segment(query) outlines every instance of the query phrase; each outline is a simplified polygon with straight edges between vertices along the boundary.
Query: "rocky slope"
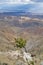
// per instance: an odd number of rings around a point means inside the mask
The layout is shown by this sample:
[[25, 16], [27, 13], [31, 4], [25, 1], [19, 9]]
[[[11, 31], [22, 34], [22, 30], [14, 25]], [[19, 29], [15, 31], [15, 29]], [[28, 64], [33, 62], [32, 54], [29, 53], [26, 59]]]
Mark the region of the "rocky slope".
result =
[[[38, 19], [38, 18], [22, 17], [22, 16], [21, 17], [17, 17], [17, 16], [0, 16], [0, 51], [16, 50], [17, 48], [15, 47], [15, 42], [14, 39], [15, 39], [15, 37], [22, 37], [22, 38], [25, 38], [27, 40], [26, 49], [27, 49], [27, 52], [30, 52], [32, 55], [35, 55], [35, 58], [34, 57], [36, 64], [38, 64], [39, 65], [40, 62], [43, 61], [43, 19]], [[7, 61], [9, 62], [9, 60], [8, 59], [6, 59], [7, 57], [4, 56], [0, 56], [0, 58], [2, 58], [2, 59], [0, 59], [0, 61], [2, 61], [3, 62], [3, 60], [4, 60], [4, 62]], [[10, 59], [10, 62], [12, 62], [11, 64], [15, 61]], [[6, 59], [6, 60], [4, 60], [4, 59]], [[22, 62], [21, 60], [20, 62]], [[3, 58], [5, 58], [3, 59]], [[37, 61], [39, 61], [37, 62]], [[24, 49], [23, 49], [24, 50]], [[19, 61], [19, 60], [18, 60]], [[13, 62], [12, 61], [13, 61]]]

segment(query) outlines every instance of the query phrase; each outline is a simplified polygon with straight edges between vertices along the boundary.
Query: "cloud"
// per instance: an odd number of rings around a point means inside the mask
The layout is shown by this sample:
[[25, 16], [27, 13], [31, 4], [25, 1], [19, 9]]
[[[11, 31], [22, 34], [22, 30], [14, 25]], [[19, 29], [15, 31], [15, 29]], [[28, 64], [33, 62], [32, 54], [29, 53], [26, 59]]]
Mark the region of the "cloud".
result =
[[42, 3], [43, 1], [43, 0], [0, 0], [0, 4], [35, 4], [37, 2], [38, 3]]
[[0, 3], [1, 4], [25, 4], [34, 3], [34, 1], [28, 0], [1, 0]]
[[43, 2], [43, 0], [30, 0], [32, 1], [39, 2]]
[[30, 8], [30, 12], [37, 14], [43, 14], [43, 3], [37, 3], [33, 6], [35, 7]]
[[[43, 13], [43, 1], [41, 0], [0, 0], [0, 10], [1, 12], [6, 10], [7, 12], [7, 10], [10, 11], [22, 11], [23, 10], [24, 11], [33, 13], [37, 14], [41, 13], [39, 14]], [[15, 4], [16, 4], [16, 5], [15, 6]], [[26, 5], [25, 6], [25, 4], [26, 4]], [[27, 4], [28, 4], [28, 5], [27, 6]], [[12, 5], [13, 5], [13, 6], [12, 7]], [[10, 8], [11, 8], [11, 9], [10, 10]]]

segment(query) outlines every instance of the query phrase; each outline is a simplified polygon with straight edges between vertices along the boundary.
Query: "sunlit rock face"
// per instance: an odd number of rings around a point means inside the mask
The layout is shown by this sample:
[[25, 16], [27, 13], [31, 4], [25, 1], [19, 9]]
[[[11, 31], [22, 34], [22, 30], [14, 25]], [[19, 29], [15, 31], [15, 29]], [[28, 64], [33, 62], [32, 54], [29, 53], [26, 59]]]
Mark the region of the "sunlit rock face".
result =
[[[31, 61], [33, 61], [33, 60], [30, 53], [26, 53], [25, 51], [23, 52], [19, 50], [14, 51], [10, 50], [12, 51], [4, 52], [0, 52], [0, 55], [4, 55], [7, 56], [12, 59], [16, 59], [17, 60], [18, 59], [19, 61], [19, 58], [23, 59], [25, 63], [29, 62], [28, 63]], [[22, 61], [21, 60], [21, 62], [22, 62]]]
[[40, 65], [43, 65], [43, 61], [41, 61]]

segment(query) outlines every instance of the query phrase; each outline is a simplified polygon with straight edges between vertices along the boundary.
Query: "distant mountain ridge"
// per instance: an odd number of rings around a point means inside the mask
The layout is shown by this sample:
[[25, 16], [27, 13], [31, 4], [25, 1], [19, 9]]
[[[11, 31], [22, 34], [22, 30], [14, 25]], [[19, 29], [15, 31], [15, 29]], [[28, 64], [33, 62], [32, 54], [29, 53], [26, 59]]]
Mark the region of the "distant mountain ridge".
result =
[[37, 15], [35, 15], [30, 12], [26, 12], [22, 11], [23, 12], [17, 11], [19, 12], [14, 11], [16, 12], [6, 12], [0, 13], [0, 16], [3, 16], [1, 15], [6, 16], [27, 16], [33, 18], [41, 18], [42, 20], [43, 16], [43, 15], [38, 14], [40, 15], [35, 14]]

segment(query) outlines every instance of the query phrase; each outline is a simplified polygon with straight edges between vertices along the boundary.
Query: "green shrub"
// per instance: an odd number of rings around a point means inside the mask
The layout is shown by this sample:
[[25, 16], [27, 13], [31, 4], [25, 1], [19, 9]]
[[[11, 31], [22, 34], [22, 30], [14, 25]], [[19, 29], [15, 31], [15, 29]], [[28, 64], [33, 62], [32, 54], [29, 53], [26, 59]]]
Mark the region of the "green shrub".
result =
[[34, 61], [31, 61], [30, 64], [34, 65]]
[[7, 65], [9, 64], [5, 63], [0, 62], [0, 65]]
[[7, 63], [3, 63], [2, 65], [9, 65]]
[[21, 48], [25, 46], [26, 44], [26, 40], [25, 40], [22, 38], [17, 38], [16, 40], [15, 38], [16, 46]]

